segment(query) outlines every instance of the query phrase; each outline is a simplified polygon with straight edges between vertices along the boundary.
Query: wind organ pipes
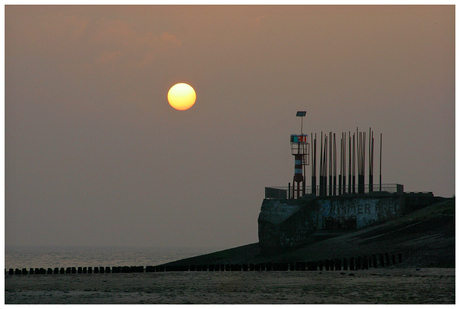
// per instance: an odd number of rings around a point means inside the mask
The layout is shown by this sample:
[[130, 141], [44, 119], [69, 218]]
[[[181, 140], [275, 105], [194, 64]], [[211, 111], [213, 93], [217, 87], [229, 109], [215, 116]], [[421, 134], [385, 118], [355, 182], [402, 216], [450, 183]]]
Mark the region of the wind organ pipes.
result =
[[373, 175], [374, 149], [374, 140], [373, 133], [370, 127], [369, 132], [369, 192], [373, 192]]
[[358, 134], [358, 151], [357, 149], [358, 155], [358, 194], [364, 194], [365, 192], [365, 187], [364, 189], [365, 183], [365, 148], [366, 136], [366, 132], [357, 132]]
[[380, 163], [379, 180], [379, 190], [382, 191], [382, 132], [380, 135]]
[[333, 172], [333, 193], [334, 197], [336, 195], [337, 183], [337, 161], [336, 142], [336, 136], [334, 132], [333, 137], [334, 137], [333, 146], [333, 159], [334, 163]]
[[341, 195], [343, 191], [342, 185], [343, 167], [343, 133], [342, 131], [342, 136], [340, 142], [340, 162], [339, 173], [338, 190], [339, 195]]
[[349, 130], [349, 132], [349, 152], [349, 168], [348, 185], [348, 193], [351, 194], [352, 192], [352, 178], [351, 174], [352, 170], [352, 159], [351, 142], [351, 134]]
[[355, 135], [353, 135], [353, 150], [352, 167], [352, 193], [354, 194], [356, 193], [355, 188], [355, 159], [356, 155], [355, 150]]
[[343, 194], [347, 193], [346, 192], [346, 132], [344, 132], [343, 135], [344, 136], [343, 143], [343, 176], [342, 174], [343, 179], [342, 184], [343, 182]]
[[[331, 132], [323, 133], [319, 135], [311, 133], [311, 148], [312, 152], [311, 167], [311, 187], [307, 188], [306, 183], [307, 177], [305, 167], [308, 163], [310, 144], [306, 135], [302, 134], [298, 135], [291, 135], [291, 145], [295, 144], [292, 153], [296, 158], [296, 171], [292, 188], [292, 194], [291, 198], [299, 198], [309, 193], [320, 196], [335, 196], [347, 194], [363, 194], [370, 193], [376, 190], [382, 191], [382, 134], [380, 134], [380, 155], [379, 186], [374, 185], [374, 158], [375, 144], [374, 133], [370, 127], [368, 131], [360, 132], [358, 127], [353, 134], [349, 131], [347, 137], [347, 132], [342, 132], [341, 138], [337, 138], [335, 133]], [[369, 160], [368, 171], [366, 171], [367, 162], [366, 156]], [[320, 138], [320, 143], [317, 143], [317, 138]], [[318, 151], [317, 146], [321, 149]], [[368, 176], [366, 180], [366, 172]]]
[[341, 174], [342, 182], [342, 190], [340, 191], [340, 195], [345, 194], [346, 192], [346, 134], [344, 131], [342, 134], [341, 151], [342, 151], [341, 160], [342, 176]]
[[321, 195], [327, 195], [327, 159], [328, 141], [327, 136], [325, 133], [324, 142], [324, 147], [322, 163], [322, 176]]
[[316, 195], [316, 132], [313, 140], [313, 135], [311, 132], [312, 143], [313, 141], [312, 148], [312, 180], [311, 182], [312, 194]]
[[333, 183], [332, 182], [332, 172], [333, 164], [332, 159], [333, 161], [332, 148], [332, 132], [329, 132], [329, 196], [332, 196]]

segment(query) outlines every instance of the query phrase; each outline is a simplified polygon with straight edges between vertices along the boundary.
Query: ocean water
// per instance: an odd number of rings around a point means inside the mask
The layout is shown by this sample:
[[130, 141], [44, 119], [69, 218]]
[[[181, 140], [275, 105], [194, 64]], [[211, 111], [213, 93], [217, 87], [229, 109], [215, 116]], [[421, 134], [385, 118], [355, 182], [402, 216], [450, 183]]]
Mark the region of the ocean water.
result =
[[153, 266], [177, 260], [222, 250], [224, 248], [166, 248], [130, 247], [5, 247], [5, 268], [30, 268], [81, 267], [141, 266]]

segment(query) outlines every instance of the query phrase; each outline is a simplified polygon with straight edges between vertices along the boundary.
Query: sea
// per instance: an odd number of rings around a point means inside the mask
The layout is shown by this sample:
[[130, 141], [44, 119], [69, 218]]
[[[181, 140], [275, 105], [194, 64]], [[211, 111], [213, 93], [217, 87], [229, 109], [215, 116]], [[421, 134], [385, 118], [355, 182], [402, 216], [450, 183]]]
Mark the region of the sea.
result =
[[223, 250], [225, 248], [187, 248], [165, 247], [73, 247], [58, 246], [54, 247], [5, 247], [5, 269], [16, 268], [39, 268], [84, 267], [91, 267], [134, 266], [154, 266], [182, 259]]

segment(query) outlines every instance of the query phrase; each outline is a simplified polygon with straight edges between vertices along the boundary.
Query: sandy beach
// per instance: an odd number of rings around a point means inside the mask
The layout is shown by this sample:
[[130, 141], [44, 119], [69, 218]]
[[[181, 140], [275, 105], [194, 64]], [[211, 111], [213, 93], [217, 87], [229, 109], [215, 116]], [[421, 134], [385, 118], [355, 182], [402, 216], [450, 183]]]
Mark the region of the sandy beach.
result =
[[455, 304], [455, 268], [449, 268], [379, 268], [356, 271], [328, 271], [303, 272], [299, 271], [243, 272], [182, 272], [106, 274], [44, 275], [7, 275], [5, 281], [5, 304], [140, 304], [144, 303], [155, 304]]

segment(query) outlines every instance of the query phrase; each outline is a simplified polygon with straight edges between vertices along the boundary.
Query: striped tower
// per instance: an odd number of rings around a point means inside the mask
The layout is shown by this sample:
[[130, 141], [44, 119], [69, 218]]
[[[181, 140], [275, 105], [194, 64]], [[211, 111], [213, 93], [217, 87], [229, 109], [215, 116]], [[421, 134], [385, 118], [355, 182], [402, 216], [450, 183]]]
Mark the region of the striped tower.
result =
[[295, 172], [293, 181], [294, 185], [294, 188], [297, 184], [297, 188], [294, 190], [297, 190], [297, 198], [304, 195], [305, 193], [303, 189], [302, 191], [302, 195], [300, 195], [301, 189], [301, 183], [303, 188], [304, 179], [303, 172], [303, 163], [302, 165], [303, 159], [303, 155], [301, 154], [295, 154]]
[[307, 135], [297, 135], [293, 134], [295, 135], [291, 135], [291, 152], [294, 157], [295, 161], [295, 165], [293, 181], [293, 198], [299, 198], [305, 195], [305, 179], [303, 169], [304, 165], [307, 165], [309, 152], [308, 151], [309, 146], [307, 140]]

